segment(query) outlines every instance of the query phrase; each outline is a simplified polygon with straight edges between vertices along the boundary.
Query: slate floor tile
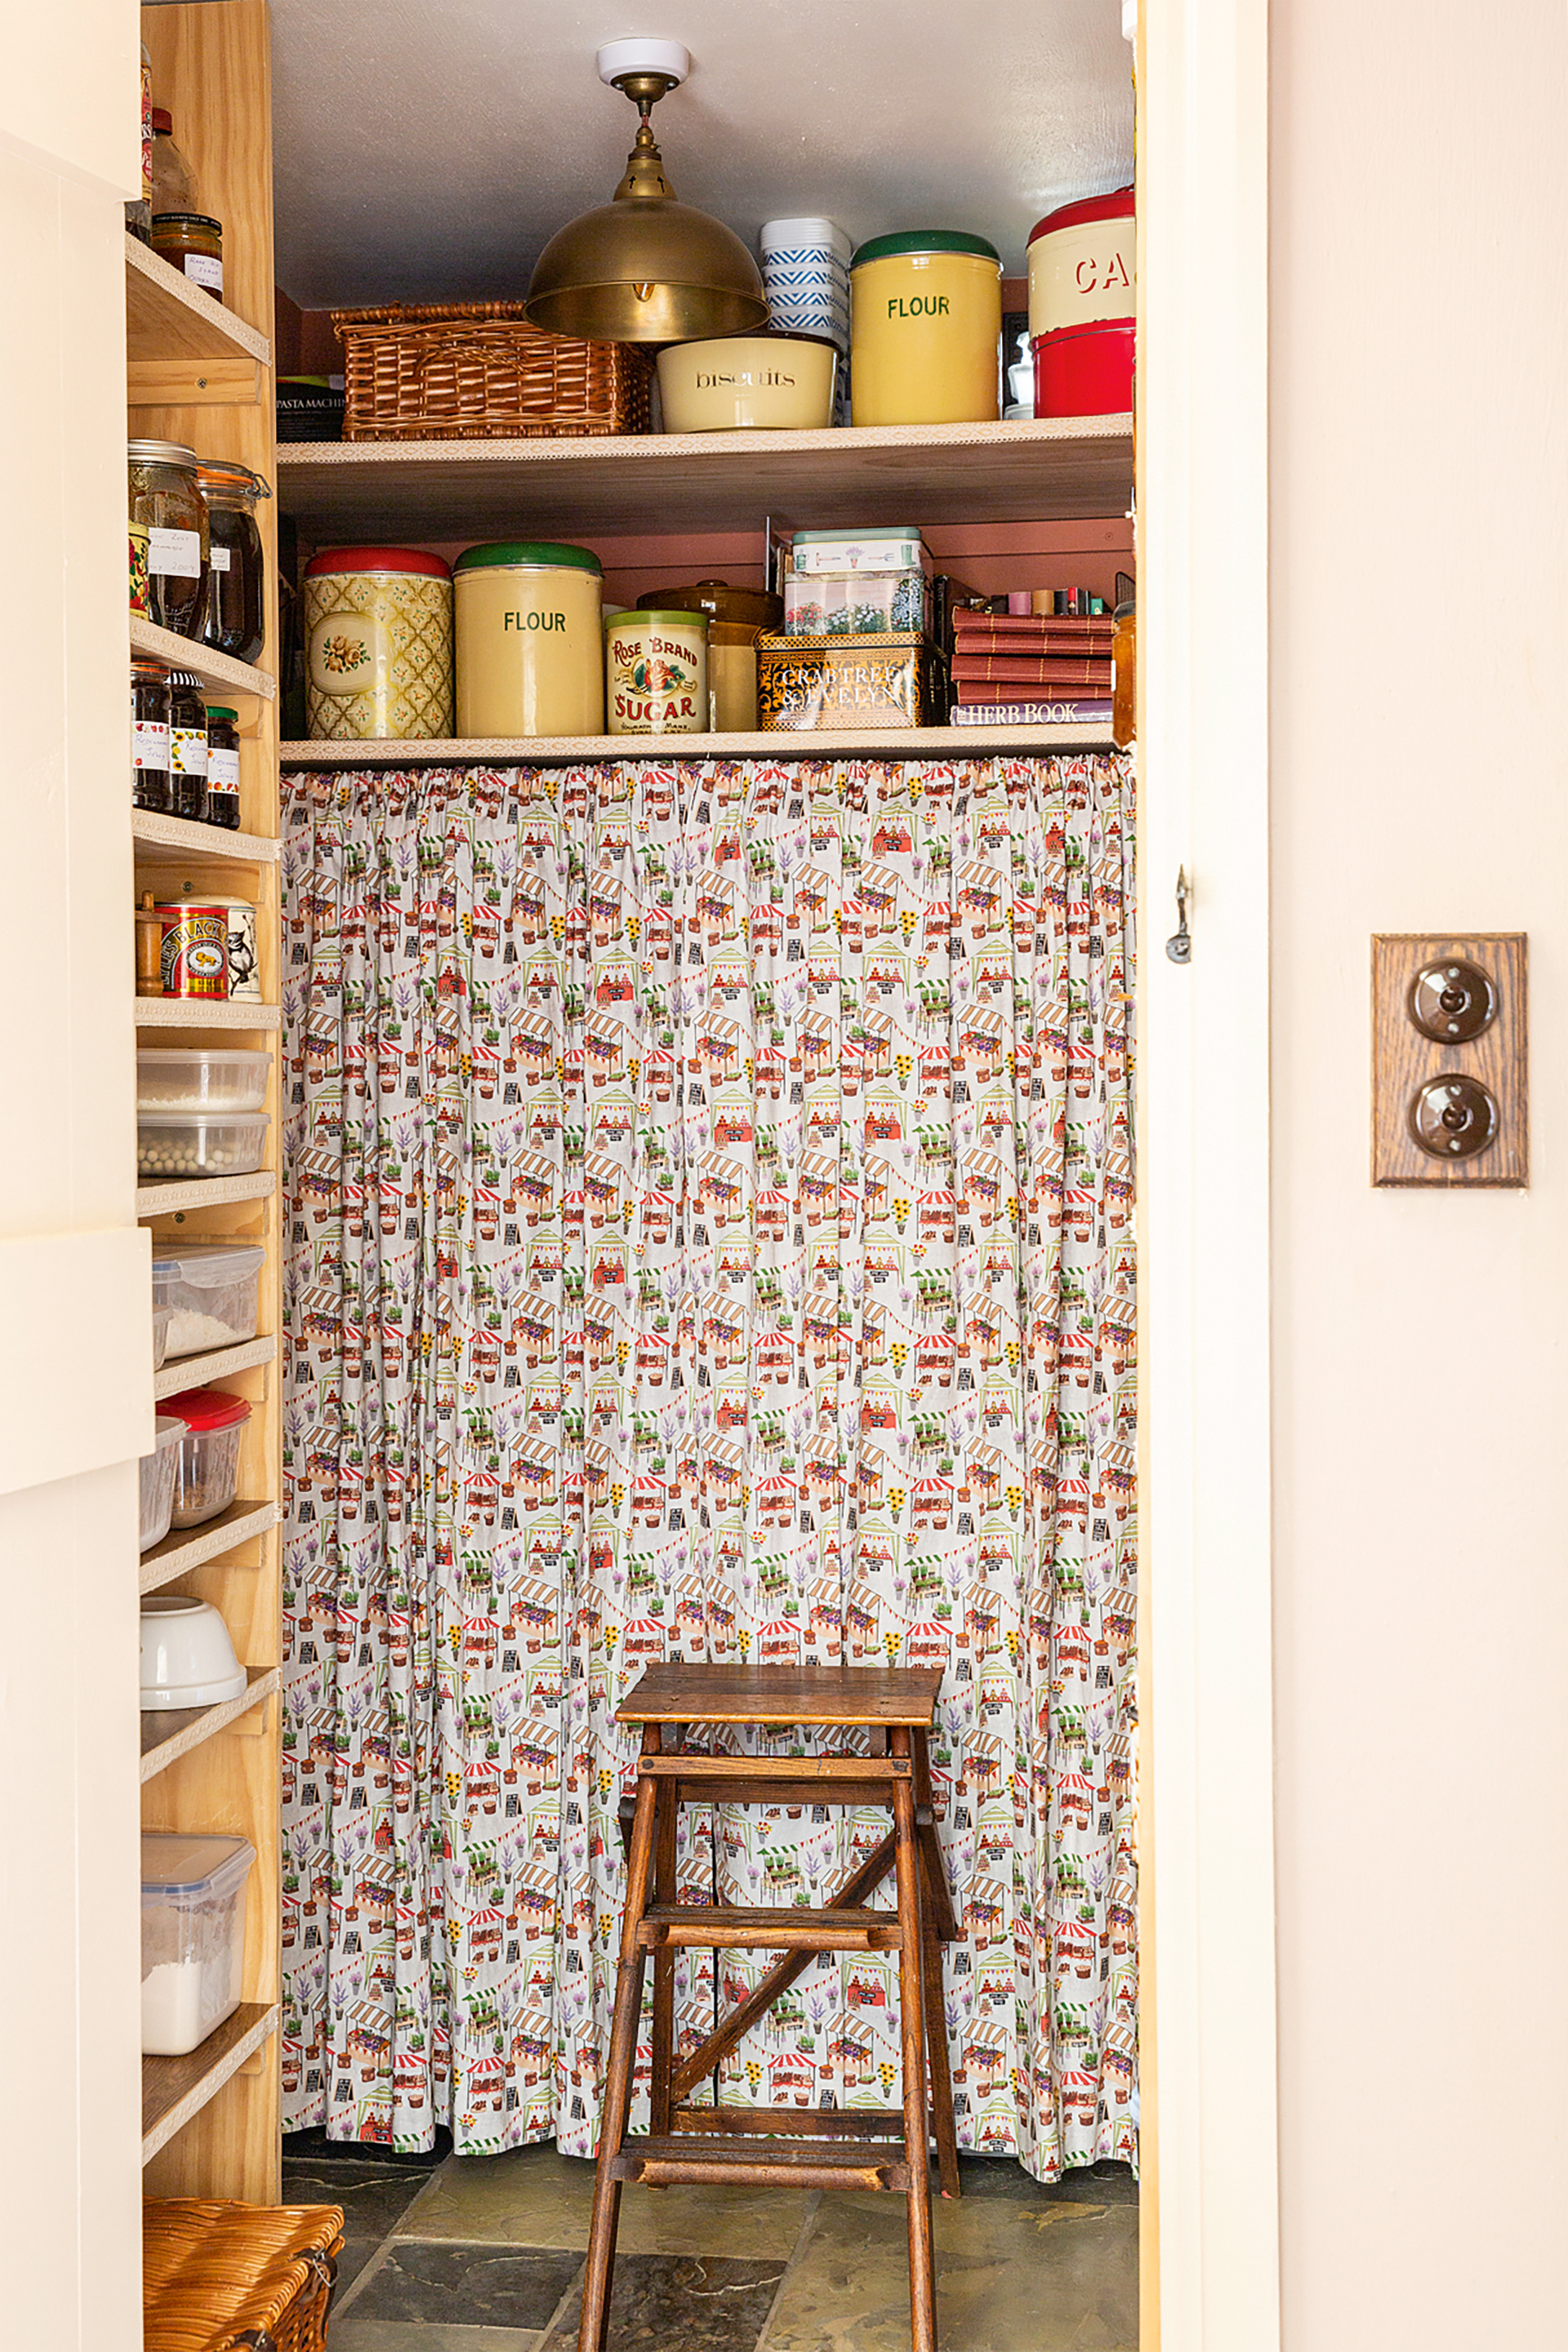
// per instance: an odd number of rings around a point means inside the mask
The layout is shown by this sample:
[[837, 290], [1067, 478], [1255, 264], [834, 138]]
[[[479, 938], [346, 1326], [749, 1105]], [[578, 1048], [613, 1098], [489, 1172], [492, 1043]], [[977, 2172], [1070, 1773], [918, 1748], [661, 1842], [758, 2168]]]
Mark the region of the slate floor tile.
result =
[[340, 2299], [443, 2163], [450, 2145], [448, 2135], [441, 2135], [442, 2145], [424, 2155], [407, 2157], [360, 2144], [329, 2142], [322, 2132], [308, 2132], [285, 2137], [282, 2172], [282, 2195], [284, 2202], [337, 2204], [344, 2211], [344, 2246], [339, 2263], [337, 2295]]
[[1067, 2169], [1057, 2183], [1048, 2185], [1037, 2181], [1014, 2158], [980, 2156], [961, 2151], [959, 2160], [963, 2197], [1006, 2197], [1020, 2201], [1040, 2203], [1057, 2201], [1131, 2204], [1138, 2203], [1138, 2180], [1129, 2164], [1109, 2161]]
[[[582, 2264], [578, 2253], [551, 2250], [503, 2251], [490, 2247], [399, 2240], [357, 2293], [341, 2320], [344, 2328], [351, 2317], [359, 2327], [372, 2321], [539, 2331], [548, 2324]], [[333, 2352], [338, 2352], [338, 2321], [333, 2321]]]
[[[610, 2339], [616, 2352], [754, 2352], [784, 2270], [784, 2263], [645, 2253], [616, 2256], [611, 2303]], [[542, 2342], [540, 2352], [569, 2352], [575, 2346], [582, 2308], [579, 2290]]]
[[[1137, 2342], [1137, 2213], [1132, 2208], [984, 2196], [933, 2202], [939, 2337], [945, 2352], [1135, 2352]], [[906, 2219], [902, 2199], [828, 2194], [780, 2295], [764, 2340], [765, 2352], [909, 2352], [910, 2319]]]
[[538, 2331], [441, 2323], [410, 2324], [374, 2320], [360, 2323], [352, 2308], [342, 2319], [331, 2322], [330, 2335], [331, 2352], [535, 2352], [542, 2339]]
[[[456, 2158], [400, 2226], [400, 2235], [519, 2245], [586, 2249], [595, 2180], [595, 2165], [542, 2145], [490, 2157]], [[811, 2203], [807, 2192], [704, 2185], [657, 2191], [632, 2185], [623, 2194], [617, 2242], [620, 2252], [786, 2260], [798, 2239]]]

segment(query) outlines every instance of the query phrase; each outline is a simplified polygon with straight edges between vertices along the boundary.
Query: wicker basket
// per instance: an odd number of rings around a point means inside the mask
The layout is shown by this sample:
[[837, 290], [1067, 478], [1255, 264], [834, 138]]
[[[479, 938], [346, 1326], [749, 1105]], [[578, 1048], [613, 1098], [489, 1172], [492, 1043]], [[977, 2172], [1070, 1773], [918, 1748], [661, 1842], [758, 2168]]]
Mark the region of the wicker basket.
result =
[[647, 429], [651, 360], [638, 346], [577, 340], [543, 331], [527, 322], [520, 303], [488, 303], [442, 307], [386, 307], [331, 312], [345, 357], [344, 440], [519, 438], [640, 433]]
[[324, 2352], [328, 2307], [342, 2239], [343, 2214], [337, 2207], [268, 2208], [225, 2200], [150, 2200], [143, 2201], [143, 2352], [226, 2352], [242, 2346], [253, 2352]]

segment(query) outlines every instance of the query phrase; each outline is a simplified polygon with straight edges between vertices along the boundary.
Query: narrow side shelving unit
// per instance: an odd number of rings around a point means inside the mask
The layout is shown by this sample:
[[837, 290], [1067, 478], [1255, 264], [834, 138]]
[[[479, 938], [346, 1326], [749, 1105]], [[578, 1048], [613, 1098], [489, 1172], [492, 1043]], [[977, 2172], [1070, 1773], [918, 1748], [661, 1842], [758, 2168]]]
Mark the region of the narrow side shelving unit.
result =
[[[138, 812], [132, 823], [136, 887], [163, 900], [187, 896], [249, 899], [257, 905], [260, 1003], [136, 1000], [133, 1022], [145, 1043], [256, 1046], [270, 1055], [266, 1162], [257, 1173], [139, 1185], [136, 1212], [159, 1242], [246, 1238], [265, 1247], [256, 1339], [167, 1364], [155, 1379], [158, 1397], [215, 1382], [249, 1401], [236, 1502], [215, 1521], [173, 1534], [139, 1560], [141, 1592], [172, 1587], [217, 1606], [249, 1678], [243, 1696], [221, 1706], [142, 1718], [142, 1826], [243, 1835], [258, 1851], [247, 1887], [241, 2009], [185, 2058], [143, 2058], [143, 2178], [148, 2193], [276, 2201], [279, 2192], [280, 1531], [279, 1126], [280, 1038], [275, 502], [262, 501], [258, 515], [267, 565], [266, 639], [257, 665], [242, 664], [132, 619], [132, 648], [197, 675], [211, 698], [237, 708], [240, 747], [240, 833]], [[269, 32], [266, 0], [188, 3], [143, 10], [155, 99], [174, 114], [205, 208], [225, 223], [226, 301], [221, 305], [134, 244], [126, 251], [130, 430], [244, 465], [277, 486], [270, 319], [273, 300]]]

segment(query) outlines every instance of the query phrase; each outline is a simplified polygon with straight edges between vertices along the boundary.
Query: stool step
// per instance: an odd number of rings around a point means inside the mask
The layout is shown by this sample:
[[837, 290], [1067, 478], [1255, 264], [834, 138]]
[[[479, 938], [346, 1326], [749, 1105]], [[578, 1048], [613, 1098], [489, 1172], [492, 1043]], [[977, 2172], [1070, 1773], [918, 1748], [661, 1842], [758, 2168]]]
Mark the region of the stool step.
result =
[[710, 1948], [773, 1948], [897, 1950], [900, 1927], [896, 1914], [866, 1908], [813, 1909], [795, 1907], [753, 1909], [684, 1905], [649, 1906], [637, 1927], [637, 1942], [646, 1948], [662, 1946], [695, 1946]]
[[669, 2135], [629, 2139], [606, 2167], [613, 2179], [659, 2186], [719, 2181], [731, 2185], [908, 2191], [910, 2171], [902, 2155], [873, 2141], [795, 2139], [777, 2143], [708, 2135]]

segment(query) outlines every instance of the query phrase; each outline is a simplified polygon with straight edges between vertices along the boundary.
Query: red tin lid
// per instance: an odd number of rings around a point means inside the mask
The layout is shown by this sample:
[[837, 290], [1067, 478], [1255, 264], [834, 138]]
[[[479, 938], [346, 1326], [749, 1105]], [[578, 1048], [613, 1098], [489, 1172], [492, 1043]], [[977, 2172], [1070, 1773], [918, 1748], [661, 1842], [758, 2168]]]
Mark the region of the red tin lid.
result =
[[331, 549], [321, 551], [306, 564], [303, 578], [342, 573], [389, 572], [413, 573], [449, 580], [450, 567], [440, 558], [419, 549], [373, 546]]
[[192, 1432], [203, 1433], [247, 1422], [252, 1410], [248, 1401], [223, 1391], [194, 1389], [162, 1401], [165, 1412], [184, 1421]]
[[1031, 231], [1028, 243], [1032, 243], [1043, 236], [1093, 221], [1133, 216], [1135, 210], [1135, 190], [1131, 184], [1123, 188], [1100, 196], [1080, 200], [1060, 208], [1040, 220]]

